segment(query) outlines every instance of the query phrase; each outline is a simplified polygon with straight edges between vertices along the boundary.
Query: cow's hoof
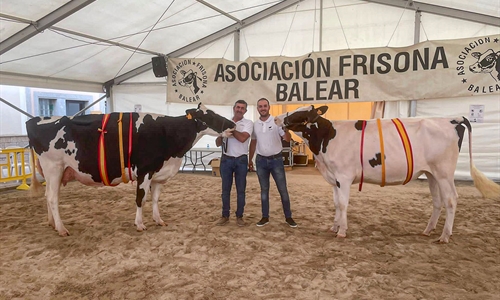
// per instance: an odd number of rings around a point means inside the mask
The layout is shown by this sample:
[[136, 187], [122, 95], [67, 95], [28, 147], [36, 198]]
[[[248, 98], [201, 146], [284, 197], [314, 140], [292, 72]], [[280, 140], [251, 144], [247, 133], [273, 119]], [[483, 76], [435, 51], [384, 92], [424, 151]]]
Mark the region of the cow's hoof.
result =
[[54, 229], [55, 231], [56, 229], [55, 222], [52, 220], [53, 221], [49, 220], [48, 223], [48, 225]]
[[346, 234], [337, 233], [336, 237], [340, 239], [342, 239], [346, 238]]
[[339, 228], [339, 226], [335, 225], [333, 225], [330, 229], [330, 231], [334, 232], [332, 233], [337, 233]]
[[423, 231], [422, 234], [422, 235], [426, 236], [430, 236], [431, 234], [435, 229], [427, 229]]
[[137, 231], [139, 232], [143, 232], [141, 231], [147, 230], [146, 226], [142, 224], [143, 225], [137, 225]]
[[169, 226], [161, 219], [158, 221], [155, 220], [155, 223], [159, 226]]
[[65, 237], [66, 236], [70, 236], [70, 234], [68, 230], [64, 229], [63, 230], [59, 230], [58, 232], [59, 236]]
[[444, 239], [440, 239], [435, 241], [432, 243], [439, 244], [446, 244], [450, 241]]
[[446, 237], [441, 236], [438, 240], [433, 243], [440, 244], [445, 244], [449, 243], [449, 241], [450, 237], [444, 236]]

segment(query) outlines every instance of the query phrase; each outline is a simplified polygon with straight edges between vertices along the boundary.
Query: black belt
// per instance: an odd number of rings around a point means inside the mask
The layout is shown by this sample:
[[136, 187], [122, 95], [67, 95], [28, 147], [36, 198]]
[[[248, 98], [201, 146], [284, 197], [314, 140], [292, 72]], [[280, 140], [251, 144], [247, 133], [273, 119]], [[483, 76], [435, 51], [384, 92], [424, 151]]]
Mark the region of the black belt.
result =
[[247, 154], [242, 155], [237, 157], [230, 156], [225, 154], [222, 154], [222, 157], [231, 158], [231, 159], [240, 158], [244, 156], [247, 156]]
[[281, 151], [280, 153], [274, 155], [268, 156], [264, 156], [257, 154], [257, 156], [268, 159], [283, 158]]

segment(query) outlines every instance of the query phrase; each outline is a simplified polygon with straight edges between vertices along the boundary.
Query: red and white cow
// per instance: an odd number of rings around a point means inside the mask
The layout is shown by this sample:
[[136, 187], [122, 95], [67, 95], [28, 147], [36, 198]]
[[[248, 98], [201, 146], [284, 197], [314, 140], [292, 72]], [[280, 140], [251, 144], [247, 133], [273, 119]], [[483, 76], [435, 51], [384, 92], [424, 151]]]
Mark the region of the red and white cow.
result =
[[[113, 186], [131, 180], [137, 180], [136, 203], [137, 208], [135, 223], [138, 231], [146, 230], [142, 216], [142, 207], [146, 200], [147, 194], [151, 189], [153, 206], [153, 220], [159, 225], [165, 225], [159, 214], [158, 201], [162, 184], [175, 175], [179, 169], [184, 155], [204, 134], [230, 136], [235, 126], [233, 122], [207, 109], [200, 103], [197, 109], [188, 109], [185, 116], [173, 117], [155, 114], [139, 113], [113, 113], [105, 115], [88, 115], [75, 117], [33, 118], [26, 122], [29, 144], [38, 157], [37, 166], [40, 173], [44, 176], [47, 185], [46, 192], [49, 224], [62, 236], [70, 235], [61, 220], [58, 207], [60, 185], [75, 179], [86, 185], [98, 186], [109, 185]], [[32, 187], [41, 186], [34, 176], [32, 176]]]
[[[277, 125], [286, 127], [302, 137], [313, 153], [319, 170], [327, 182], [333, 186], [334, 202], [336, 210], [332, 231], [337, 233], [337, 237], [345, 237], [347, 229], [347, 210], [349, 199], [350, 186], [354, 183], [360, 183], [360, 191], [362, 182], [384, 185], [395, 185], [404, 184], [422, 174], [426, 174], [433, 200], [433, 211], [424, 233], [427, 237], [435, 228], [443, 205], [446, 209], [446, 219], [443, 231], [438, 241], [447, 244], [451, 235], [457, 203], [457, 194], [454, 182], [454, 174], [465, 129], [469, 131], [469, 152], [471, 148], [471, 125], [465, 117], [451, 118], [434, 118], [422, 119], [418, 118], [357, 121], [329, 121], [320, 116], [328, 110], [326, 106], [315, 108], [311, 105], [275, 117]], [[500, 186], [488, 179], [474, 167], [471, 152], [470, 159], [471, 174], [476, 186], [485, 197], [497, 197], [500, 193]]]

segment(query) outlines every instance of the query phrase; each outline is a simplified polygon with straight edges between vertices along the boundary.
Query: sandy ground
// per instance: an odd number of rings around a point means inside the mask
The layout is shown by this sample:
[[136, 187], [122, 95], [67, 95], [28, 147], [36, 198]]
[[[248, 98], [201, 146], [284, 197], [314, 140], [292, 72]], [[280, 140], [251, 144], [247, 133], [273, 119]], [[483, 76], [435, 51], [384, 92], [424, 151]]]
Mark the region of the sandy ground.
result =
[[420, 236], [431, 214], [431, 198], [425, 181], [416, 181], [404, 186], [382, 188], [365, 184], [361, 193], [353, 185], [348, 216], [349, 223], [348, 238], [335, 239], [329, 229], [333, 222], [334, 210], [331, 188], [313, 168], [296, 168], [287, 173], [294, 217], [300, 227], [293, 229], [285, 224], [277, 191], [274, 184], [271, 195], [271, 223], [261, 229], [254, 225], [261, 217], [258, 181], [255, 172], [249, 175], [247, 188], [246, 227], [238, 227], [232, 215], [230, 224], [220, 227], [213, 225], [220, 215], [220, 179], [206, 174], [180, 173], [165, 185], [160, 202], [162, 217], [169, 225], [165, 227], [156, 226], [152, 220], [151, 201], [147, 202], [144, 209], [147, 231], [137, 232], [134, 225], [135, 211], [135, 187], [130, 183], [116, 187], [91, 188], [74, 182], [62, 189], [60, 208], [62, 219], [72, 236], [62, 238], [46, 224], [47, 214], [44, 197], [30, 198], [26, 192], [11, 191], [0, 194], [1, 228], [0, 299], [482, 299], [500, 299], [500, 202], [482, 199], [478, 191], [469, 183], [457, 183], [459, 200], [452, 241], [445, 245], [433, 243], [440, 235], [444, 221], [443, 210], [436, 232], [430, 237]]

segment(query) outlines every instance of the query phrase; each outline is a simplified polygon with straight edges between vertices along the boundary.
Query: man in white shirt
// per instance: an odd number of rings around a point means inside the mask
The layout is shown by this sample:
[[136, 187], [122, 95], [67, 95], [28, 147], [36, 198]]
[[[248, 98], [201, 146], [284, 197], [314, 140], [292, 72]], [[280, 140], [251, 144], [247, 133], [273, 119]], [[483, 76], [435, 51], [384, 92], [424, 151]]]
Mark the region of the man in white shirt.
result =
[[257, 153], [256, 160], [256, 169], [261, 189], [262, 218], [256, 225], [261, 227], [269, 223], [269, 201], [270, 175], [272, 175], [279, 191], [285, 217], [285, 222], [291, 227], [298, 227], [292, 218], [289, 195], [288, 193], [282, 153], [282, 138], [289, 143], [291, 137], [289, 132], [284, 130], [276, 125], [274, 121], [274, 117], [269, 114], [270, 105], [268, 99], [262, 98], [257, 103], [257, 107], [260, 117], [255, 123], [250, 145], [250, 155], [249, 168], [253, 170], [253, 164], [252, 159], [255, 152]]
[[248, 170], [248, 152], [250, 139], [253, 129], [253, 121], [244, 118], [247, 108], [247, 103], [243, 100], [237, 100], [233, 107], [233, 116], [232, 120], [236, 123], [236, 127], [231, 137], [224, 139], [219, 136], [216, 140], [216, 146], [222, 146], [222, 155], [220, 169], [222, 184], [222, 217], [217, 221], [216, 225], [222, 226], [229, 222], [230, 208], [230, 196], [233, 180], [233, 173], [237, 194], [237, 198], [236, 221], [238, 226], [246, 226], [243, 217], [245, 204], [246, 182], [246, 178]]

